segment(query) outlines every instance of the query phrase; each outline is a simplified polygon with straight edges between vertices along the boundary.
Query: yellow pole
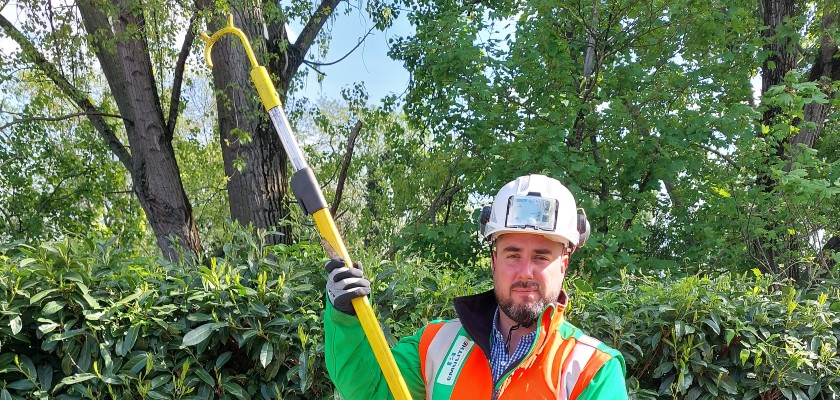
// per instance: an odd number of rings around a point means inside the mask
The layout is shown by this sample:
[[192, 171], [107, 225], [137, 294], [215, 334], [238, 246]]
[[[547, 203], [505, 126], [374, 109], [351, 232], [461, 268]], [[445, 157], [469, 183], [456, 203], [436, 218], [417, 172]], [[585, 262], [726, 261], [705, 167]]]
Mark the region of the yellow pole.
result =
[[[295, 173], [292, 179], [292, 188], [302, 208], [313, 217], [320, 233], [349, 267], [353, 266], [350, 256], [324, 200], [320, 188], [306, 162], [294, 136], [267, 70], [258, 64], [248, 39], [242, 31], [233, 25], [233, 18], [231, 14], [228, 18], [228, 25], [210, 36], [202, 33], [201, 37], [206, 42], [205, 57], [208, 67], [213, 68], [210, 56], [213, 44], [221, 37], [227, 34], [233, 34], [241, 40], [252, 67], [251, 76], [253, 82], [289, 157]], [[367, 297], [353, 299], [353, 306], [389, 387], [396, 400], [407, 400], [411, 399], [408, 389], [395, 361]]]

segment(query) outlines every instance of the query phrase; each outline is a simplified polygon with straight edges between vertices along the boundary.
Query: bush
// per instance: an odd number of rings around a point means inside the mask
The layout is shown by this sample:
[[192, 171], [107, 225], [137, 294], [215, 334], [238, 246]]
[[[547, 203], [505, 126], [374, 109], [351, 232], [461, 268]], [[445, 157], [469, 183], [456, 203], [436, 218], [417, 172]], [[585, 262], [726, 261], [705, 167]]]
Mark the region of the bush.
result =
[[[85, 240], [44, 244], [36, 248], [18, 244], [0, 246], [0, 399], [118, 399], [139, 398], [162, 399], [287, 399], [336, 398], [323, 364], [323, 251], [316, 245], [264, 246], [260, 238], [237, 232], [221, 257], [174, 264], [115, 247], [113, 242]], [[806, 290], [776, 285], [764, 276], [729, 275], [713, 278], [654, 279], [624, 275], [612, 286], [593, 290], [585, 281], [568, 278], [572, 301], [568, 316], [573, 323], [622, 351], [628, 362], [628, 384], [632, 398], [829, 399], [840, 395], [840, 360], [838, 354], [840, 295], [837, 282]], [[360, 256], [374, 287], [373, 305], [391, 344], [433, 319], [454, 317], [451, 299], [491, 288], [489, 273], [483, 264], [454, 268], [417, 259], [386, 261]]]
[[840, 335], [840, 292], [834, 284], [807, 291], [776, 284], [756, 271], [757, 276], [727, 274], [716, 278], [694, 277], [661, 280], [623, 276], [616, 285], [593, 291], [582, 283], [572, 296], [574, 306], [569, 316], [571, 321], [605, 342], [621, 350], [628, 364], [628, 386], [634, 398], [715, 399], [834, 399], [840, 397], [840, 359], [837, 352]]
[[0, 310], [0, 398], [118, 399], [297, 398], [331, 397], [332, 391], [322, 364], [321, 289], [325, 283], [321, 273], [320, 249], [307, 245], [266, 247], [256, 238], [238, 234], [239, 242], [226, 247], [225, 257], [208, 259], [205, 266], [197, 262], [174, 265], [160, 260], [133, 257], [104, 243], [54, 243], [35, 248], [20, 246], [2, 258]]

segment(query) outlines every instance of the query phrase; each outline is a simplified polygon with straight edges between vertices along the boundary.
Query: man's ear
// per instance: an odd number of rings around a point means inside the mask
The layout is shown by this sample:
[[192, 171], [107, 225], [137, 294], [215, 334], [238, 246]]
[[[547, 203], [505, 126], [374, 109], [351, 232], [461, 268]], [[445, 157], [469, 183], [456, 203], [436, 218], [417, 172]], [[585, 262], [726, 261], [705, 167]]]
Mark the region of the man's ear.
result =
[[564, 276], [567, 272], [570, 260], [571, 251], [564, 251], [564, 254], [565, 255], [561, 256], [563, 264], [561, 269]]
[[489, 250], [490, 250], [491, 262], [491, 273], [494, 273], [495, 271], [495, 260], [496, 252], [494, 247], [492, 245]]

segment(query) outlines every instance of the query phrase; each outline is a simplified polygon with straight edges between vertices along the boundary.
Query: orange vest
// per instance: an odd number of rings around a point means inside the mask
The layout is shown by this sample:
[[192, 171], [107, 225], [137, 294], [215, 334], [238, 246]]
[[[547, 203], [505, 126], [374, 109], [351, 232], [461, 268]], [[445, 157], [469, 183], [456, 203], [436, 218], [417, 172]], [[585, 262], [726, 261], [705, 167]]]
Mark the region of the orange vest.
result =
[[[613, 356], [599, 349], [602, 345], [600, 341], [585, 335], [570, 324], [564, 322], [563, 306], [551, 305], [543, 313], [537, 328], [537, 334], [529, 353], [512, 369], [508, 369], [496, 386], [499, 392], [497, 399], [553, 399], [572, 400], [577, 398], [598, 371]], [[419, 349], [422, 375], [426, 386], [426, 398], [430, 400], [455, 399], [491, 399], [493, 391], [492, 376], [488, 358], [466, 333], [458, 319], [429, 324], [420, 338]], [[561, 326], [567, 337], [561, 335]]]

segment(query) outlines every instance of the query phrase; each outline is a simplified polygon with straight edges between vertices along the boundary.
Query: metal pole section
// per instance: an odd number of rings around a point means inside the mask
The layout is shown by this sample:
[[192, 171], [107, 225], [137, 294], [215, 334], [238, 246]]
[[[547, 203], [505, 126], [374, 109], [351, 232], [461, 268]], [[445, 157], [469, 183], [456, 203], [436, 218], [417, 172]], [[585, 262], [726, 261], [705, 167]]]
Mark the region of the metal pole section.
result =
[[293, 168], [293, 172], [307, 168], [308, 164], [303, 157], [303, 153], [300, 148], [293, 134], [289, 129], [290, 125], [282, 107], [275, 107], [267, 111], [271, 120], [290, 159], [291, 164]]

